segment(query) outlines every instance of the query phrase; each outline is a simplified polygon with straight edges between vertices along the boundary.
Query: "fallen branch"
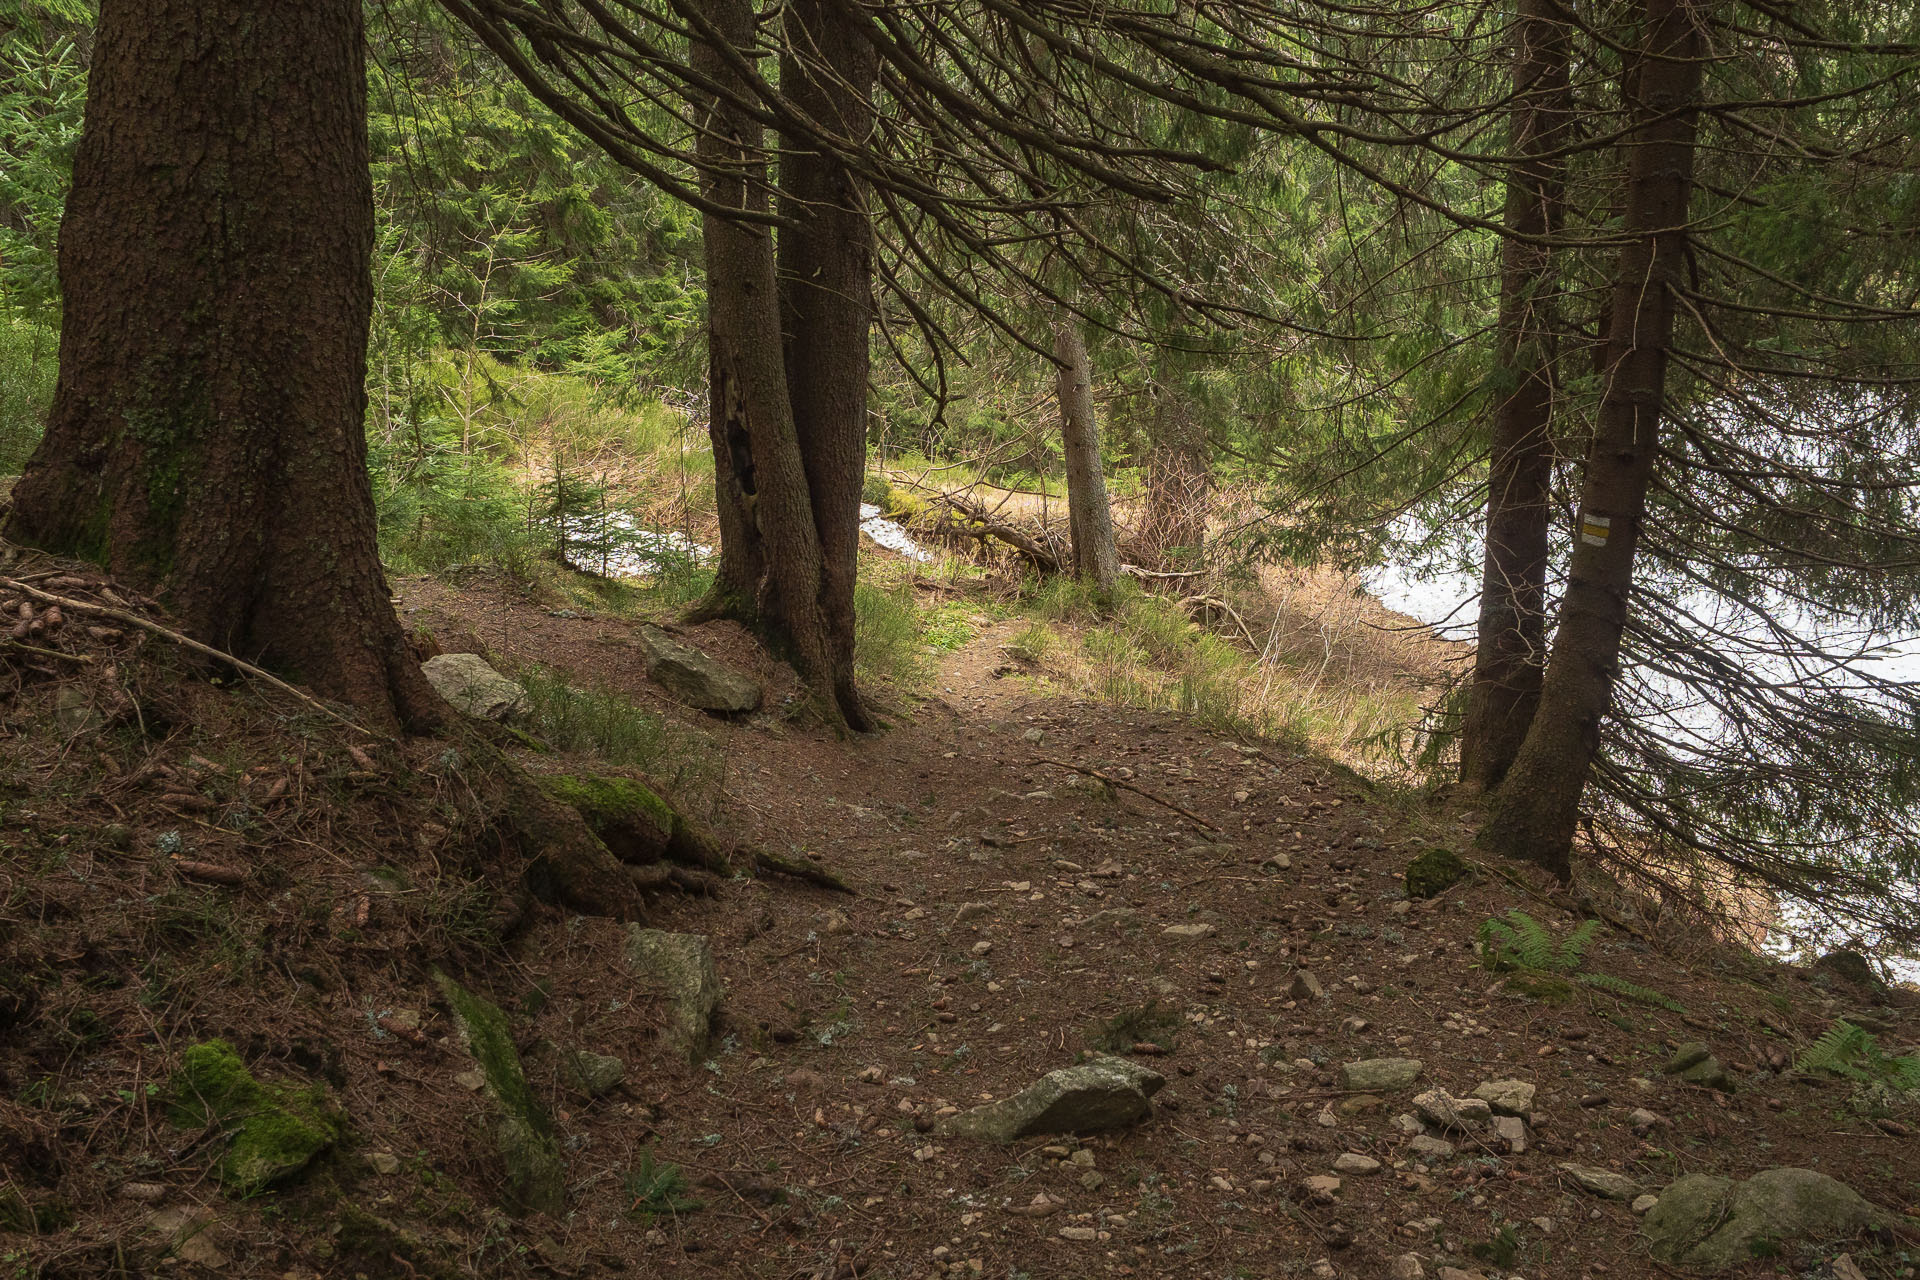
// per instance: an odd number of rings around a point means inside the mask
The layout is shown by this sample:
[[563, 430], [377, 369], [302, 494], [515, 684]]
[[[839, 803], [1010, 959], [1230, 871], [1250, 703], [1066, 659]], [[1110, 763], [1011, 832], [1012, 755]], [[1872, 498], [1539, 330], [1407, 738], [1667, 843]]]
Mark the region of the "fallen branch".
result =
[[1251, 649], [1258, 655], [1264, 647], [1254, 636], [1241, 615], [1226, 601], [1218, 597], [1209, 595], [1197, 595], [1182, 599], [1180, 603], [1183, 609], [1190, 613], [1208, 610], [1219, 612], [1231, 619]]
[[264, 670], [230, 654], [125, 610], [90, 603], [48, 593], [11, 578], [0, 577], [0, 585], [40, 601], [94, 616], [104, 617], [142, 629], [202, 655], [230, 665], [244, 674], [269, 684], [317, 710], [336, 722], [361, 734], [372, 737], [379, 736], [333, 710], [310, 695]]
[[1157, 795], [1128, 781], [1114, 777], [1092, 768], [1049, 758], [1036, 758], [1034, 763], [1063, 768], [1098, 780], [1110, 787], [1128, 790], [1175, 812], [1206, 829], [1217, 832], [1222, 828], [1184, 807]]

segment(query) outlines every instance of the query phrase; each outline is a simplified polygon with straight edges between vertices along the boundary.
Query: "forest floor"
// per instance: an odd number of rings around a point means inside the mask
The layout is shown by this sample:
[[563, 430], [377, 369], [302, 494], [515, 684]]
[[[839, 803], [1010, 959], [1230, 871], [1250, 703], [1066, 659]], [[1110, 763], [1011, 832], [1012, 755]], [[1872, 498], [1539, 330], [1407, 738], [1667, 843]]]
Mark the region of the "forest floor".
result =
[[[536, 663], [575, 685], [616, 690], [672, 721], [710, 760], [718, 823], [734, 838], [813, 857], [853, 886], [852, 895], [779, 879], [734, 880], [719, 897], [657, 896], [646, 923], [710, 938], [726, 997], [713, 1056], [691, 1065], [658, 1044], [663, 995], [626, 967], [625, 926], [537, 907], [504, 947], [461, 945], [459, 882], [434, 878], [449, 765], [442, 743], [366, 747], [255, 692], [218, 689], [119, 636], [84, 671], [19, 680], [4, 713], [0, 997], [0, 1278], [147, 1274], [349, 1278], [427, 1275], [862, 1277], [1382, 1277], [1440, 1273], [1535, 1278], [1674, 1274], [1647, 1258], [1632, 1204], [1581, 1190], [1563, 1163], [1615, 1171], [1650, 1192], [1691, 1171], [1741, 1176], [1784, 1164], [1825, 1171], [1892, 1213], [1920, 1214], [1920, 1144], [1909, 1112], [1862, 1109], [1851, 1083], [1783, 1069], [1842, 1015], [1874, 1030], [1889, 1051], [1920, 1041], [1920, 1002], [1763, 960], [1675, 922], [1601, 931], [1562, 979], [1490, 972], [1476, 949], [1482, 923], [1520, 908], [1563, 940], [1587, 917], [1553, 887], [1493, 866], [1429, 900], [1404, 893], [1408, 861], [1436, 844], [1466, 852], [1472, 814], [1410, 798], [1297, 745], [1234, 740], [1179, 717], [1093, 703], [1004, 651], [1019, 622], [982, 612], [964, 646], [940, 654], [929, 697], [898, 705], [887, 732], [842, 742], [791, 719], [792, 679], [726, 623], [681, 636], [768, 681], [767, 710], [735, 721], [685, 712], [647, 680], [630, 619], [546, 606], [490, 578], [455, 586], [423, 579], [396, 584], [405, 619], [449, 649], [482, 648], [506, 671]], [[346, 1117], [345, 1136], [305, 1177], [274, 1194], [226, 1198], [210, 1172], [219, 1135], [172, 1124], [165, 1105], [183, 1051], [212, 1035], [232, 1041], [263, 1080], [325, 1083]], [[503, 1006], [566, 1152], [567, 1210], [555, 1216], [506, 1216], [492, 1118], [431, 972], [438, 966]], [[1147, 1122], [1085, 1139], [1044, 1135], [1002, 1146], [942, 1134], [941, 1120], [1106, 1048], [1166, 1075]], [[1475, 1128], [1438, 1147], [1408, 1129], [1413, 1094], [1508, 1080], [1535, 1087], [1520, 1148]], [[1744, 1275], [1912, 1276], [1913, 1241], [1885, 1234], [1755, 1259]], [[105, 662], [141, 669], [138, 727], [89, 719]], [[625, 1081], [597, 1098], [572, 1086], [546, 1044], [621, 1058]], [[1728, 1067], [1731, 1093], [1685, 1084], [1661, 1070], [1678, 1046], [1699, 1040]], [[1345, 1087], [1344, 1063], [1418, 1058], [1417, 1082], [1375, 1094]], [[249, 869], [237, 886], [182, 872], [181, 849], [198, 865]], [[1564, 979], [1608, 974], [1678, 1008]], [[533, 771], [596, 768], [592, 759], [528, 751]]]

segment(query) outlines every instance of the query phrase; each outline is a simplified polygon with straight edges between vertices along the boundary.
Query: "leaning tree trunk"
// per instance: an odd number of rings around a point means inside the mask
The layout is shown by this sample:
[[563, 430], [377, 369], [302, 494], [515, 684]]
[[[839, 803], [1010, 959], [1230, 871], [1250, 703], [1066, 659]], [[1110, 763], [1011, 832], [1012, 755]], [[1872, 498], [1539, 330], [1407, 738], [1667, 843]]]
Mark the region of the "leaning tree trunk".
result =
[[1091, 362], [1081, 322], [1069, 308], [1061, 306], [1056, 317], [1054, 349], [1057, 393], [1061, 416], [1074, 575], [1106, 592], [1114, 588], [1120, 573], [1109, 498], [1102, 467], [1099, 433], [1094, 409]]
[[99, 561], [118, 576], [156, 591], [189, 635], [276, 669], [385, 723], [437, 723], [443, 710], [407, 649], [379, 562], [363, 432], [373, 216], [366, 129], [362, 12], [359, 0], [105, 0], [100, 8], [84, 127], [60, 239], [59, 268], [64, 300], [58, 385], [46, 435], [14, 490], [9, 537]]
[[1687, 253], [1689, 208], [1702, 74], [1704, 6], [1684, 0], [1645, 0], [1644, 46], [1632, 82], [1635, 125], [1630, 143], [1624, 231], [1631, 237], [1619, 257], [1607, 336], [1605, 386], [1588, 457], [1578, 533], [1557, 634], [1537, 713], [1477, 840], [1483, 849], [1536, 863], [1566, 878], [1581, 794], [1599, 749], [1601, 725], [1612, 701], [1629, 603], [1634, 555], [1655, 459], [1675, 317], [1674, 290]]
[[1566, 162], [1557, 153], [1568, 136], [1570, 123], [1568, 35], [1559, 0], [1520, 0], [1515, 30], [1512, 150], [1521, 158], [1507, 180], [1505, 223], [1512, 236], [1503, 241], [1497, 368], [1509, 388], [1495, 409], [1490, 450], [1487, 525], [1476, 659], [1461, 742], [1461, 782], [1472, 791], [1490, 791], [1501, 783], [1519, 750], [1539, 702], [1546, 647], [1545, 601], [1549, 551], [1555, 340], [1553, 253], [1546, 241], [1561, 227]]
[[[778, 267], [789, 398], [806, 468], [822, 570], [817, 612], [822, 635], [804, 637], [804, 646], [824, 651], [828, 667], [815, 675], [851, 728], [871, 727], [854, 681], [854, 590], [857, 572], [861, 492], [866, 458], [866, 413], [870, 352], [872, 232], [864, 185], [851, 170], [809, 138], [783, 138], [780, 209], [790, 221], [779, 236]], [[860, 9], [829, 0], [790, 0], [780, 68], [782, 92], [827, 134], [850, 145], [866, 145], [875, 122], [871, 97], [878, 70], [877, 54], [860, 29]], [[787, 624], [801, 642], [802, 620], [790, 616]], [[786, 549], [776, 543], [768, 549], [777, 562]]]

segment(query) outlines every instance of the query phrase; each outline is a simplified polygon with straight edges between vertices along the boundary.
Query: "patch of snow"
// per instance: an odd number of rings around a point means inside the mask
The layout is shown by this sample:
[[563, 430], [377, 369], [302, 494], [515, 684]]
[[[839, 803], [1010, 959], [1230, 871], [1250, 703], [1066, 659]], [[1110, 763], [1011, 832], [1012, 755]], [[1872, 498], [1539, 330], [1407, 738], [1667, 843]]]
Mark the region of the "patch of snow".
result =
[[915, 543], [906, 529], [898, 523], [884, 517], [877, 506], [864, 503], [860, 505], [861, 532], [882, 548], [895, 552], [917, 562], [928, 563], [934, 559], [933, 554]]

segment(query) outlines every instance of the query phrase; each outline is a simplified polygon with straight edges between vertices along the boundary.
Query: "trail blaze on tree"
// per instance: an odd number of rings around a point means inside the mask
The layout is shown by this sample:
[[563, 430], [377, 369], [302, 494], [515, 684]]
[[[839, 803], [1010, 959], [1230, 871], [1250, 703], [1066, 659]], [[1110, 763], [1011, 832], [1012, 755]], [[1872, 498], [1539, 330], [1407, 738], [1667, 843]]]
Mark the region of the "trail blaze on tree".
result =
[[64, 299], [59, 381], [46, 435], [14, 491], [9, 537], [96, 560], [129, 582], [156, 589], [189, 635], [238, 655], [267, 664], [390, 725], [435, 723], [442, 708], [406, 647], [378, 557], [363, 433], [373, 211], [368, 164], [362, 14], [359, 1], [107, 0], [101, 5], [85, 122], [58, 252]]

